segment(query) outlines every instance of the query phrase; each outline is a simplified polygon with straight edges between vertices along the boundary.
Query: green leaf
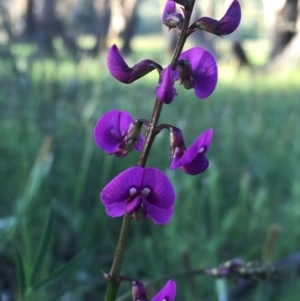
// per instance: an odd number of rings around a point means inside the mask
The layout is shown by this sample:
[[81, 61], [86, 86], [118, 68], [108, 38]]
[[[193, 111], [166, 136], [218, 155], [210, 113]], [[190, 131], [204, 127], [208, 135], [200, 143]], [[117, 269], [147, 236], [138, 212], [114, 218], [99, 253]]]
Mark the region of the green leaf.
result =
[[47, 301], [60, 301], [65, 294], [67, 292], [64, 290], [58, 293], [46, 300]]
[[30, 286], [34, 286], [37, 282], [39, 278], [41, 272], [43, 268], [43, 265], [45, 261], [47, 256], [47, 252], [48, 252], [50, 248], [49, 247], [51, 242], [51, 238], [53, 227], [54, 213], [53, 206], [51, 206], [48, 214], [46, 222], [44, 226], [43, 232], [38, 249], [36, 259], [32, 272], [30, 282]]
[[25, 272], [23, 258], [21, 253], [20, 252], [18, 247], [16, 246], [15, 245], [14, 252], [14, 256], [16, 267], [16, 272], [17, 282], [19, 290], [21, 296], [24, 296], [25, 290], [26, 292], [27, 284]]
[[82, 260], [82, 258], [86, 251], [82, 251], [74, 257], [68, 262], [64, 265], [58, 268], [54, 271], [45, 279], [34, 286], [33, 285], [33, 290], [36, 292], [47, 287], [47, 286], [60, 279], [61, 277], [74, 271], [75, 268], [79, 265]]

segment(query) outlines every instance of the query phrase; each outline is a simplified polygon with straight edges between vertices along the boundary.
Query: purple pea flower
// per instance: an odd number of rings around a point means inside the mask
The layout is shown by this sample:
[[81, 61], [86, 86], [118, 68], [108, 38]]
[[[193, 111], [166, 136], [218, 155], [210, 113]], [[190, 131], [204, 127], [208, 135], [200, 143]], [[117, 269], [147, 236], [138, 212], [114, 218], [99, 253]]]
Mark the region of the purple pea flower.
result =
[[171, 279], [172, 280], [168, 280], [168, 281], [162, 289], [153, 297], [151, 301], [174, 301], [176, 293], [176, 285], [175, 281]]
[[200, 47], [194, 47], [182, 53], [179, 58], [176, 75], [177, 75], [176, 80], [179, 79], [181, 84], [187, 89], [194, 88], [196, 96], [201, 99], [208, 97], [214, 90], [216, 86], [218, 75], [218, 71], [216, 62], [213, 56], [209, 52], [204, 49]]
[[171, 141], [171, 145], [173, 160], [171, 164], [170, 169], [174, 170], [175, 169], [180, 168], [188, 174], [192, 175], [196, 175], [203, 172], [208, 168], [209, 162], [205, 155], [210, 147], [213, 131], [214, 130], [210, 129], [201, 134], [191, 145], [186, 151], [185, 149], [181, 132], [173, 131], [175, 132], [170, 132]]
[[164, 103], [169, 104], [172, 102], [176, 94], [176, 91], [174, 87], [173, 72], [170, 65], [168, 67], [161, 72], [161, 82], [157, 88], [156, 89], [155, 93], [157, 97], [157, 99]]
[[143, 143], [143, 139], [140, 133], [141, 129], [141, 125], [135, 122], [129, 113], [125, 111], [120, 111], [116, 109], [113, 109], [102, 116], [97, 123], [94, 130], [94, 139], [98, 147], [106, 151], [106, 153], [110, 155], [114, 154], [119, 157], [123, 157], [135, 148], [135, 149], [141, 151]]
[[214, 34], [220, 36], [226, 35], [230, 34], [236, 30], [240, 23], [241, 17], [241, 8], [239, 2], [236, 0], [234, 0], [229, 7], [225, 14], [219, 21], [208, 17], [203, 17], [199, 19], [190, 26], [190, 29], [193, 30], [198, 29], [206, 31]]
[[173, 211], [175, 197], [175, 193], [171, 183], [164, 173], [157, 169], [153, 168], [132, 167], [121, 173], [105, 186], [101, 193], [100, 197], [108, 215], [112, 217], [117, 217], [126, 214], [132, 214], [136, 215], [140, 211], [144, 217], [150, 216], [155, 224], [166, 224], [170, 221]]
[[169, 29], [178, 27], [181, 28], [183, 24], [184, 19], [182, 14], [178, 13], [176, 13], [176, 5], [174, 1], [172, 0], [168, 0], [165, 5], [164, 10], [162, 17], [162, 23], [168, 27]]
[[162, 67], [154, 61], [146, 59], [147, 60], [143, 60], [132, 67], [128, 66], [116, 45], [112, 45], [108, 52], [107, 62], [108, 68], [113, 77], [122, 83], [129, 84], [142, 77], [155, 69], [159, 69], [162, 70]]

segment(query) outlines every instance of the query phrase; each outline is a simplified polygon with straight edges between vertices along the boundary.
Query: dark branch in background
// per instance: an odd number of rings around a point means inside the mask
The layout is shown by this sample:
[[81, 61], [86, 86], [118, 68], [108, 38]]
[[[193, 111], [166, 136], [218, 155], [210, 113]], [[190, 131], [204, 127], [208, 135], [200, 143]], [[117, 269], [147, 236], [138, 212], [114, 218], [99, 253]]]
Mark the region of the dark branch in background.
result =
[[276, 16], [274, 32], [273, 33], [272, 50], [271, 48], [270, 60], [274, 59], [275, 56], [279, 55], [288, 44], [294, 36], [296, 31], [296, 24], [298, 16], [298, 8], [297, 8], [299, 0], [286, 0], [285, 4]]
[[[280, 289], [283, 285], [287, 283], [287, 281], [291, 281], [293, 278], [300, 277], [300, 250], [290, 256], [279, 261], [274, 264], [274, 266], [279, 272], [278, 277], [270, 281], [272, 282], [275, 291], [276, 290]], [[254, 291], [254, 290], [260, 282], [256, 279], [248, 278], [250, 279], [245, 279], [239, 283], [236, 287], [231, 290], [228, 295], [228, 301], [239, 301], [247, 299]]]

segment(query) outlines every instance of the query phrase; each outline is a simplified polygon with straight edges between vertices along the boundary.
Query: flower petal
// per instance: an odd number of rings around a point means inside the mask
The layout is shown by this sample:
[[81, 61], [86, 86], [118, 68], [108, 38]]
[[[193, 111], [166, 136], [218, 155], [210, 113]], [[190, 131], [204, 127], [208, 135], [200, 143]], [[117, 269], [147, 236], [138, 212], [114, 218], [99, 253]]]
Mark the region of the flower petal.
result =
[[208, 168], [209, 164], [209, 162], [207, 158], [202, 154], [198, 154], [191, 162], [185, 165], [179, 167], [188, 174], [192, 175], [196, 175], [203, 172]]
[[117, 149], [130, 124], [133, 119], [128, 112], [124, 111], [120, 111], [116, 109], [113, 109], [102, 116], [97, 123], [94, 130], [94, 139], [99, 148], [103, 149], [109, 154], [113, 154]]
[[172, 216], [174, 210], [173, 207], [168, 209], [157, 208], [157, 207], [148, 202], [146, 198], [143, 200], [143, 204], [145, 211], [146, 215], [150, 216], [155, 224], [161, 224], [166, 225], [170, 220]]
[[174, 301], [176, 293], [176, 285], [175, 281], [171, 279], [172, 280], [168, 280], [168, 281], [162, 289], [153, 297], [151, 301], [164, 301], [162, 300]]
[[213, 56], [209, 52], [204, 49], [200, 47], [195, 47], [186, 51], [181, 54], [179, 59], [185, 59], [189, 61], [193, 71], [193, 76], [195, 93], [198, 98], [205, 98], [209, 96], [214, 90], [216, 86], [218, 75], [218, 71], [216, 62]]
[[175, 156], [171, 164], [170, 169], [180, 168], [187, 173], [191, 175], [195, 175], [205, 171], [209, 165], [209, 161], [207, 159], [204, 155], [208, 150], [210, 146], [213, 132], [213, 130], [209, 129], [200, 135], [191, 145], [185, 152], [182, 156]]
[[147, 201], [158, 208], [167, 209], [173, 208], [175, 200], [175, 192], [173, 187], [170, 181], [163, 172], [155, 168], [148, 167], [150, 168], [145, 168], [141, 185], [142, 188], [149, 188], [150, 191], [147, 197]]
[[121, 202], [125, 202], [129, 199], [130, 195], [130, 189], [134, 188], [138, 191], [140, 190], [140, 186], [144, 168], [138, 167], [133, 167], [124, 171], [118, 175], [107, 184], [103, 189], [100, 195], [102, 202], [105, 206], [110, 205]]
[[132, 68], [129, 67], [126, 63], [117, 46], [115, 44], [110, 47], [110, 48], [108, 52], [107, 62], [108, 68], [112, 76], [119, 81], [124, 83], [128, 83], [129, 80], [132, 76]]
[[158, 99], [159, 100], [167, 104], [170, 104], [173, 100], [176, 94], [176, 91], [174, 87], [173, 73], [170, 65], [165, 69], [163, 70], [161, 76], [162, 76], [162, 80], [158, 87], [156, 89], [155, 93]]
[[229, 7], [224, 16], [220, 19], [218, 29], [220, 35], [226, 35], [230, 34], [236, 30], [240, 23], [241, 19], [241, 8], [239, 2], [236, 0], [234, 0]]
[[119, 202], [119, 203], [115, 203], [111, 205], [107, 205], [105, 206], [106, 214], [111, 217], [118, 217], [123, 215], [125, 211], [126, 202]]
[[135, 149], [139, 151], [141, 151], [143, 146], [144, 140], [142, 136], [140, 135], [136, 144], [135, 145]]
[[196, 157], [199, 153], [199, 152], [204, 155], [210, 147], [213, 131], [214, 130], [210, 129], [201, 134], [190, 146], [186, 151], [181, 158], [177, 163], [178, 167], [186, 165], [192, 162]]

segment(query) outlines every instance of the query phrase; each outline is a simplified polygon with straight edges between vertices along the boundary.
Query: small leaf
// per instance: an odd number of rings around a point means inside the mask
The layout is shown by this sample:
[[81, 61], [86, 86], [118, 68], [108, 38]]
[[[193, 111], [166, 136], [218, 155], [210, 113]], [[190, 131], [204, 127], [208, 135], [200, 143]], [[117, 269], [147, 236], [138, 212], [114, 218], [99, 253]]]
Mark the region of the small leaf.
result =
[[24, 264], [22, 255], [20, 252], [18, 247], [16, 245], [14, 249], [15, 250], [14, 255], [15, 262], [16, 266], [16, 272], [17, 282], [20, 294], [22, 295], [20, 296], [24, 296], [25, 291], [27, 286], [26, 283], [26, 277], [24, 268]]
[[47, 253], [49, 249], [49, 246], [51, 242], [51, 236], [53, 228], [54, 213], [53, 206], [51, 206], [48, 214], [46, 222], [44, 226], [43, 232], [38, 249], [35, 263], [32, 272], [31, 276], [30, 285], [33, 287], [37, 282], [39, 278], [42, 268], [43, 270], [43, 265], [47, 256]]

